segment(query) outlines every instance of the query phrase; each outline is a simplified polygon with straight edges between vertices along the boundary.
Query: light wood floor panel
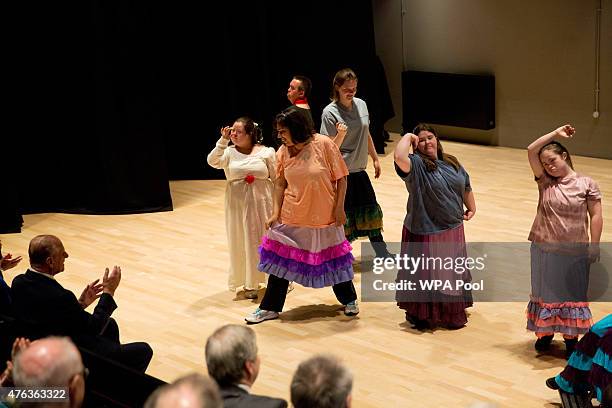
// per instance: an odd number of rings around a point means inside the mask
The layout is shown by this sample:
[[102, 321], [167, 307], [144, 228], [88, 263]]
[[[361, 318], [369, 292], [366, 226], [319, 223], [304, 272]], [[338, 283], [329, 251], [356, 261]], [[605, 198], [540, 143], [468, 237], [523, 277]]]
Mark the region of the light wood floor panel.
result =
[[[288, 399], [290, 379], [299, 362], [317, 352], [326, 351], [340, 355], [355, 373], [354, 397], [355, 407], [465, 407], [476, 401], [493, 401], [500, 407], [552, 407], [559, 402], [557, 394], [545, 387], [544, 380], [560, 371], [564, 365], [562, 340], [556, 340], [556, 353], [538, 357], [533, 349], [534, 336], [525, 330], [525, 303], [478, 303], [471, 309], [468, 326], [458, 331], [441, 330], [423, 333], [411, 329], [403, 320], [403, 313], [392, 303], [362, 303], [360, 316], [353, 319], [345, 317], [330, 288], [316, 290], [298, 287], [288, 295], [282, 319], [255, 326], [262, 360], [262, 371], [253, 391]], [[155, 352], [148, 373], [168, 381], [191, 371], [205, 372], [204, 347], [206, 338], [215, 328], [227, 323], [243, 324], [243, 318], [257, 304], [227, 291], [227, 248], [224, 219], [224, 180], [170, 182], [175, 210], [167, 213], [108, 216], [61, 214], [26, 215], [23, 233], [2, 235], [5, 251], [26, 257], [29, 240], [36, 235], [46, 233], [59, 235], [71, 257], [66, 262], [66, 271], [58, 277], [64, 286], [79, 293], [87, 283], [101, 276], [105, 266], [122, 265], [123, 279], [115, 297], [119, 306], [114, 315], [120, 324], [123, 341], [148, 340]], [[444, 142], [445, 151], [457, 156], [469, 172], [477, 203], [477, 212], [473, 220], [465, 224], [467, 240], [475, 242], [525, 242], [536, 210], [538, 193], [523, 150]], [[407, 196], [404, 184], [394, 173], [392, 157], [390, 153], [380, 159], [384, 174], [376, 181], [369, 169], [378, 198], [384, 212], [385, 240], [400, 241]], [[590, 175], [599, 182], [604, 198], [604, 241], [612, 241], [612, 161], [575, 156], [574, 163], [578, 171]], [[596, 321], [612, 310], [612, 303], [594, 303], [592, 309]], [[359, 292], [361, 277], [358, 272], [355, 282]], [[353, 255], [360, 256], [360, 247], [357, 242]], [[11, 281], [16, 272], [9, 271], [7, 278]], [[17, 271], [26, 269], [25, 261]]]

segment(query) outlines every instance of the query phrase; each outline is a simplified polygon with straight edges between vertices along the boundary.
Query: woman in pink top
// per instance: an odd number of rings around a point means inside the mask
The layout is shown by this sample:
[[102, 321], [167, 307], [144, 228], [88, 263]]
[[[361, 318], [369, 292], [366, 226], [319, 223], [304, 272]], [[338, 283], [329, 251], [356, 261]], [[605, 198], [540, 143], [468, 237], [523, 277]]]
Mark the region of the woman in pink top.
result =
[[535, 344], [536, 350], [543, 351], [549, 348], [555, 333], [562, 333], [565, 340], [567, 357], [573, 351], [579, 335], [587, 332], [592, 324], [591, 314], [587, 297], [589, 269], [591, 263], [599, 260], [599, 244], [603, 225], [600, 189], [590, 177], [575, 173], [569, 151], [554, 138], [571, 138], [576, 131], [571, 125], [564, 125], [532, 142], [528, 148], [528, 158], [539, 189], [538, 211], [529, 236], [531, 243], [531, 277], [532, 291], [527, 313], [527, 329], [534, 331], [538, 338]]
[[345, 222], [344, 203], [348, 170], [338, 148], [330, 138], [315, 133], [305, 114], [295, 107], [290, 107], [275, 117], [275, 129], [283, 144], [277, 153], [276, 177], [273, 197], [274, 205], [273, 213], [267, 223], [268, 229], [260, 247], [259, 269], [269, 275], [267, 289], [259, 308], [245, 318], [248, 323], [256, 323], [277, 318], [282, 310], [290, 280], [307, 287], [318, 288], [331, 285], [338, 300], [345, 306], [344, 313], [349, 316], [354, 316], [359, 312], [353, 278], [351, 246], [345, 237], [343, 226]]

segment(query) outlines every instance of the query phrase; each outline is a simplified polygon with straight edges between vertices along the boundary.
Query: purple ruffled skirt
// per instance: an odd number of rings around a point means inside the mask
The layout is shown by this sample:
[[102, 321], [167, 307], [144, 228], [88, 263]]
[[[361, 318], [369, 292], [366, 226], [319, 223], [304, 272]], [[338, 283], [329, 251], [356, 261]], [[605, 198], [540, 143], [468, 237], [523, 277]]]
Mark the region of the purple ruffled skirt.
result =
[[321, 228], [300, 227], [283, 224], [276, 224], [270, 228], [262, 239], [262, 243], [259, 248], [260, 258], [258, 269], [263, 272], [291, 281], [296, 282], [306, 287], [320, 288], [352, 280], [354, 275], [352, 264], [354, 259], [351, 253], [352, 247], [345, 237], [343, 226], [329, 226]]

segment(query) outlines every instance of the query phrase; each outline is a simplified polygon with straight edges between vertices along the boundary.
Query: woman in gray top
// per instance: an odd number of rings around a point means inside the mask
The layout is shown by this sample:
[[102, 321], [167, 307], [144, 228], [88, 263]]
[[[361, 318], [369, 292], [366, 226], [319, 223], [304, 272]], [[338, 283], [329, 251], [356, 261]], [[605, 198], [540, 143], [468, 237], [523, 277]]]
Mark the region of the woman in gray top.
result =
[[381, 168], [371, 135], [369, 131], [369, 113], [365, 101], [355, 97], [357, 86], [357, 75], [348, 67], [337, 72], [334, 77], [331, 96], [332, 102], [325, 107], [322, 114], [320, 133], [331, 137], [339, 148], [349, 171], [345, 204], [345, 211], [347, 219], [345, 226], [345, 234], [348, 240], [352, 241], [360, 237], [369, 237], [377, 257], [386, 257], [390, 256], [382, 236], [382, 210], [377, 202], [375, 193], [366, 171], [368, 156], [372, 157], [376, 179], [380, 176]]
[[[420, 330], [441, 325], [451, 329], [462, 328], [467, 322], [466, 308], [472, 305], [471, 292], [463, 289], [466, 282], [471, 282], [470, 270], [465, 267], [466, 249], [463, 222], [472, 219], [476, 210], [475, 201], [468, 174], [455, 157], [445, 153], [434, 129], [426, 124], [420, 124], [411, 132], [403, 136], [395, 150], [394, 157], [397, 174], [405, 181], [409, 196], [402, 234], [402, 254], [414, 258], [421, 258], [421, 264], [414, 270], [399, 270], [398, 281], [415, 281], [418, 291], [398, 291], [396, 297], [399, 307], [405, 311], [407, 320]], [[442, 282], [445, 286], [422, 288], [421, 282]], [[444, 265], [437, 260], [444, 260]]]

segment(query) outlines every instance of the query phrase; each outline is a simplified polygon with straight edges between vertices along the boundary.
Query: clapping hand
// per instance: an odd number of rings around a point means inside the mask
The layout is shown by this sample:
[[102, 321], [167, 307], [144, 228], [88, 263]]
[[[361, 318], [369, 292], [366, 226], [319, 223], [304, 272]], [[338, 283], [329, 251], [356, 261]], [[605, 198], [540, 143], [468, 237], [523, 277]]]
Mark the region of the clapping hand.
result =
[[[12, 255], [9, 253], [1, 257], [0, 262], [0, 269], [5, 270], [7, 270], [17, 266], [22, 259], [21, 255], [15, 258], [12, 258]], [[0, 252], [1, 254], [2, 245], [0, 240]]]
[[98, 283], [100, 279], [96, 279], [96, 280], [86, 286], [86, 287], [81, 294], [78, 300], [83, 309], [87, 308], [94, 301], [99, 298], [103, 290], [103, 284]]
[[[21, 337], [17, 337], [14, 341], [12, 348], [11, 355], [11, 360], [14, 360], [16, 356], [19, 352], [24, 350], [29, 347], [31, 343], [29, 339]], [[0, 374], [0, 386], [7, 386], [14, 385], [12, 379], [12, 372], [13, 366], [12, 361], [6, 361], [6, 368], [3, 373]]]
[[22, 259], [21, 255], [13, 259], [10, 253], [1, 258], [0, 263], [0, 269], [5, 270], [7, 270], [17, 266]]
[[113, 296], [115, 291], [118, 286], [121, 279], [121, 268], [118, 266], [114, 266], [112, 272], [109, 273], [109, 268], [105, 268], [105, 272], [103, 278], [102, 284], [104, 293], [107, 293]]

